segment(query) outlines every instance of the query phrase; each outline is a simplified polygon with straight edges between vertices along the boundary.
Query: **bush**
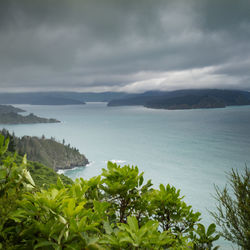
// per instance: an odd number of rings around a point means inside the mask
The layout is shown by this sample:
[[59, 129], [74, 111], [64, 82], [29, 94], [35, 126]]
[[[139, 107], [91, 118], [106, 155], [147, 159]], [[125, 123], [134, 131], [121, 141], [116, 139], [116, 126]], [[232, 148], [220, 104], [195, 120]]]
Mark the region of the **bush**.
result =
[[216, 222], [221, 228], [221, 235], [227, 240], [235, 243], [243, 249], [249, 249], [250, 243], [250, 171], [246, 166], [244, 174], [240, 175], [237, 171], [233, 170], [229, 173], [229, 183], [232, 189], [232, 195], [227, 187], [221, 190], [216, 185], [216, 195], [215, 197], [218, 203], [217, 208], [217, 212], [211, 212]]
[[[212, 249], [213, 242], [219, 237], [215, 234], [215, 224], [210, 225], [207, 231], [203, 225], [198, 223], [201, 215], [192, 211], [191, 206], [187, 206], [180, 195], [180, 191], [169, 185], [165, 186], [161, 185], [159, 190], [152, 188], [151, 180], [144, 184], [143, 173], [139, 173], [138, 167], [121, 166], [108, 162], [108, 169], [103, 169], [102, 175], [86, 180], [79, 178], [73, 184], [65, 186], [59, 177], [57, 183], [46, 189], [40, 188], [35, 185], [25, 166], [26, 161], [25, 156], [22, 164], [18, 165], [9, 157], [2, 161], [0, 171], [0, 208], [4, 210], [0, 214], [1, 225], [0, 230], [0, 248], [5, 249], [138, 249], [193, 249]], [[0, 153], [6, 151], [6, 144], [1, 143], [0, 135]]]

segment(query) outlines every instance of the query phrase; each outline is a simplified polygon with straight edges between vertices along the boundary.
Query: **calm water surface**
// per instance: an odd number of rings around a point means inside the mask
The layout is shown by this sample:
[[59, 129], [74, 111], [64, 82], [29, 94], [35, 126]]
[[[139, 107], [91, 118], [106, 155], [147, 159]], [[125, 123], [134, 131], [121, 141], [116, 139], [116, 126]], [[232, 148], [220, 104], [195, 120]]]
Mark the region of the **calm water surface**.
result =
[[[193, 206], [194, 210], [202, 212], [203, 223], [207, 224], [213, 222], [207, 210], [211, 210], [215, 207], [213, 197], [214, 189], [213, 185], [225, 186], [226, 180], [226, 172], [233, 168], [243, 171], [246, 164], [250, 165], [250, 106], [232, 107], [223, 109], [175, 111], [147, 109], [143, 107], [106, 107], [106, 103], [88, 103], [87, 105], [49, 106], [15, 105], [39, 116], [59, 119], [63, 123], [55, 124], [9, 125], [3, 126], [19, 136], [26, 135], [31, 135], [51, 137], [52, 136], [61, 141], [65, 138], [66, 142], [77, 148], [84, 153], [91, 163], [89, 166], [66, 171], [64, 173], [73, 179], [80, 177], [87, 178], [100, 174], [102, 168], [106, 167], [106, 161], [111, 160], [123, 164], [138, 165], [139, 169], [145, 172], [146, 179], [150, 178], [156, 187], [161, 183], [165, 184], [169, 183], [180, 189], [187, 203]], [[224, 249], [228, 249], [228, 245], [221, 241], [219, 242]]]

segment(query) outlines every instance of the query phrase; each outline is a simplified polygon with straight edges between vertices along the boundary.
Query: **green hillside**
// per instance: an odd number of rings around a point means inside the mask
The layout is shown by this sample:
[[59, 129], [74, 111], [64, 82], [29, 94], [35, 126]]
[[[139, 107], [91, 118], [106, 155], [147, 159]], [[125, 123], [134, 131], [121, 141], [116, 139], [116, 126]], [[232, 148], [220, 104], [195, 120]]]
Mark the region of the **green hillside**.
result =
[[[71, 179], [66, 176], [62, 174], [58, 174], [50, 167], [46, 166], [43, 164], [36, 161], [30, 161], [28, 160], [26, 165], [27, 169], [30, 173], [35, 183], [38, 187], [45, 187], [45, 188], [49, 187], [49, 185], [54, 184], [58, 181], [57, 180], [59, 176], [65, 185], [74, 183]], [[0, 164], [4, 163], [4, 159], [8, 159], [8, 158], [12, 159], [12, 161], [11, 165], [21, 165], [23, 160], [23, 156], [19, 155], [16, 151], [15, 142], [19, 139], [13, 135], [10, 135], [8, 131], [4, 129], [4, 130], [0, 131], [0, 138], [5, 137], [4, 142], [8, 141], [8, 150], [2, 155], [0, 155]]]
[[[45, 187], [45, 188], [49, 187], [49, 185], [54, 184], [58, 181], [57, 180], [59, 176], [65, 185], [66, 185], [74, 183], [71, 179], [66, 176], [62, 174], [58, 174], [52, 169], [38, 162], [28, 161], [27, 162], [27, 166], [26, 164], [27, 169], [30, 173], [35, 183], [38, 187]], [[19, 155], [12, 152], [8, 151], [4, 156], [0, 157], [0, 161], [1, 163], [3, 158], [9, 157], [13, 159], [15, 163], [20, 165], [22, 163], [23, 157]]]
[[9, 147], [11, 151], [16, 152], [20, 155], [26, 154], [28, 160], [33, 161], [39, 162], [55, 170], [62, 169], [69, 169], [73, 167], [80, 166], [84, 166], [88, 164], [88, 159], [75, 148], [56, 141], [54, 138], [46, 139], [43, 135], [40, 139], [39, 137], [24, 136], [20, 138], [10, 134], [7, 130], [3, 129], [1, 132], [4, 136], [10, 138], [10, 143]]
[[73, 167], [80, 166], [84, 166], [88, 164], [88, 159], [75, 148], [69, 146], [71, 145], [64, 145], [54, 140], [53, 138], [51, 139], [40, 138], [36, 137], [24, 136], [24, 137], [16, 139], [16, 148], [17, 152], [21, 155], [27, 154], [28, 160], [35, 161], [42, 163], [51, 168], [55, 170], [62, 169], [69, 169]]

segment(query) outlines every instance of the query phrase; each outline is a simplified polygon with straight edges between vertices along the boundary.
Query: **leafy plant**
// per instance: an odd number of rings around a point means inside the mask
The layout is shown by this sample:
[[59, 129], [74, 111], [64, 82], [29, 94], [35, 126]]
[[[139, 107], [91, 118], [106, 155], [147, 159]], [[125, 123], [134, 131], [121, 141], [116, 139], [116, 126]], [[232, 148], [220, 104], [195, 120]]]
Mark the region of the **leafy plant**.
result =
[[104, 192], [106, 200], [110, 202], [115, 210], [119, 220], [119, 222], [124, 223], [126, 222], [128, 216], [136, 215], [139, 220], [146, 208], [142, 198], [149, 190], [152, 185], [150, 180], [144, 185], [142, 185], [144, 180], [143, 173], [139, 174], [138, 166], [133, 167], [125, 166], [121, 167], [114, 163], [108, 161], [107, 169], [103, 169], [102, 176], [104, 176], [103, 181], [102, 189]]
[[176, 190], [176, 188], [169, 185], [169, 183], [165, 188], [162, 184], [159, 186], [159, 190], [154, 190], [150, 196], [151, 213], [153, 218], [159, 222], [162, 230], [166, 231], [170, 229], [176, 233], [185, 233], [191, 230], [193, 230], [193, 226], [200, 220], [200, 213], [198, 212], [194, 213], [191, 206], [187, 206], [185, 202], [181, 200], [184, 198], [180, 196], [180, 190]]
[[25, 156], [19, 165], [13, 155], [7, 153], [8, 140], [4, 140], [0, 134], [0, 153], [1, 158], [0, 175], [0, 249], [77, 249], [176, 249], [212, 249], [213, 242], [219, 237], [214, 235], [215, 231], [215, 225], [210, 226], [206, 232], [204, 225], [198, 224], [200, 214], [192, 211], [191, 206], [187, 206], [183, 201], [179, 191], [169, 185], [165, 187], [161, 184], [159, 190], [152, 189], [151, 180], [144, 184], [143, 173], [139, 173], [138, 167], [121, 166], [108, 162], [108, 169], [103, 169], [102, 175], [87, 180], [79, 179], [66, 186], [59, 177], [56, 183], [46, 188], [36, 186], [26, 167], [27, 163]]
[[[118, 230], [114, 230], [110, 227], [106, 230], [106, 234], [103, 236], [103, 240], [100, 242], [105, 244], [116, 249], [121, 249], [119, 248], [128, 249], [162, 249], [162, 247], [173, 246], [176, 242], [174, 237], [171, 233], [165, 232], [159, 232], [158, 228], [159, 224], [158, 222], [150, 220], [146, 223], [143, 226], [139, 227], [136, 217], [127, 217], [127, 224], [122, 223], [118, 224]], [[106, 224], [106, 228], [109, 226]]]
[[217, 212], [210, 212], [214, 218], [216, 222], [221, 228], [221, 235], [227, 240], [235, 243], [243, 249], [249, 249], [250, 243], [250, 171], [246, 166], [245, 173], [241, 175], [235, 170], [232, 170], [229, 174], [229, 183], [232, 189], [230, 190], [226, 187], [223, 189], [221, 189], [217, 186], [215, 186], [216, 193], [215, 197], [217, 201]]
[[214, 236], [214, 234], [216, 231], [216, 225], [212, 223], [213, 224], [210, 224], [207, 230], [207, 232], [203, 224], [197, 224], [197, 228], [193, 231], [195, 232], [191, 232], [190, 237], [193, 240], [194, 244], [194, 250], [215, 250], [219, 248], [219, 246], [217, 246], [213, 248], [213, 242], [219, 239], [220, 235], [218, 234]]

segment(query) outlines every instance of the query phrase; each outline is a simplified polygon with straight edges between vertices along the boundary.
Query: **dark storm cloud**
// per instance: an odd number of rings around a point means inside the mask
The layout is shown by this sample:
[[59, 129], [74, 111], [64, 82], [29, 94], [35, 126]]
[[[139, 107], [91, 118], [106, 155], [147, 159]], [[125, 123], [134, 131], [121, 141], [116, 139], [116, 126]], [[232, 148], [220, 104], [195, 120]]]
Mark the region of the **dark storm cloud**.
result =
[[151, 89], [167, 89], [214, 87], [250, 89], [250, 75], [249, 71], [250, 49], [250, 1], [246, 0], [239, 1], [227, 0], [212, 1], [206, 0], [133, 0], [77, 0], [0, 0], [0, 90], [5, 91], [19, 90], [24, 91], [31, 90], [74, 90], [78, 91], [89, 90], [99, 91], [108, 90], [141, 91]]

